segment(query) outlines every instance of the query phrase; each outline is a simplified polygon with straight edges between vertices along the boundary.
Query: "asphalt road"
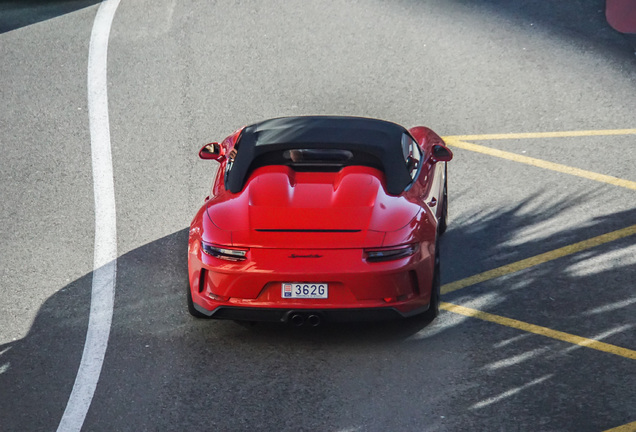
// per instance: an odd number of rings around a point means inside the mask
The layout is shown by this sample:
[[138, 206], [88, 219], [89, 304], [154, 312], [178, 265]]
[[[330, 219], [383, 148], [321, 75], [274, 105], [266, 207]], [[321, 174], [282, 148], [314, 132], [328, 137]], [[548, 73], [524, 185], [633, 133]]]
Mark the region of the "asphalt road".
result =
[[[635, 129], [636, 58], [626, 41], [604, 21], [604, 1], [464, 1], [460, 0], [195, 2], [122, 0], [112, 25], [108, 57], [108, 94], [117, 219], [117, 280], [112, 330], [100, 378], [83, 430], [115, 430], [524, 431], [602, 431], [636, 421], [636, 365], [635, 360], [446, 311], [430, 325], [418, 319], [380, 324], [326, 326], [311, 330], [269, 325], [247, 327], [231, 322], [197, 320], [189, 316], [185, 307], [187, 226], [210, 186], [215, 164], [195, 158], [201, 144], [221, 139], [242, 125], [281, 115], [342, 114], [384, 118], [407, 126], [426, 125], [443, 135], [620, 129]], [[57, 428], [75, 380], [86, 337], [93, 269], [94, 210], [86, 83], [89, 40], [98, 4], [94, 1], [40, 2], [0, 2], [0, 408], [1, 431], [50, 430]], [[449, 168], [451, 225], [442, 242], [443, 283], [449, 282], [636, 224], [636, 191], [457, 148]], [[636, 250], [632, 236], [445, 295], [443, 300], [636, 351]], [[636, 182], [636, 135], [471, 141], [482, 145]]]

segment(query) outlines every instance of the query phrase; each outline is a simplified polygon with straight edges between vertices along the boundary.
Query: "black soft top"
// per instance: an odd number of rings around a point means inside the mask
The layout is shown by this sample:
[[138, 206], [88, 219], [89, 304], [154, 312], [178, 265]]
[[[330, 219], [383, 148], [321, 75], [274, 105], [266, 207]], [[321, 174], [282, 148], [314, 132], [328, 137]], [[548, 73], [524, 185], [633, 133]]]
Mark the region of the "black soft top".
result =
[[245, 127], [236, 145], [237, 155], [227, 178], [226, 188], [234, 194], [241, 191], [248, 176], [258, 158], [268, 153], [293, 149], [340, 149], [366, 153], [375, 157], [381, 164], [386, 177], [387, 192], [393, 195], [401, 194], [411, 181], [406, 164], [401, 145], [403, 134], [409, 133], [403, 127], [391, 122], [369, 118], [334, 116], [302, 116], [298, 117], [286, 117], [267, 120]]

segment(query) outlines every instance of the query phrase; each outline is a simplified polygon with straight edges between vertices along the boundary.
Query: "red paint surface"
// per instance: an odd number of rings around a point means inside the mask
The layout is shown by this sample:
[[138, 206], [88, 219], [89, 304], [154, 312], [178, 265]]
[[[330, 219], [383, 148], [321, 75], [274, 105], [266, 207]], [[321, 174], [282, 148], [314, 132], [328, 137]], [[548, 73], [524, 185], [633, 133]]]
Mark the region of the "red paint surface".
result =
[[632, 33], [636, 34], [636, 0], [606, 0], [606, 17], [609, 24], [618, 31], [624, 33]]

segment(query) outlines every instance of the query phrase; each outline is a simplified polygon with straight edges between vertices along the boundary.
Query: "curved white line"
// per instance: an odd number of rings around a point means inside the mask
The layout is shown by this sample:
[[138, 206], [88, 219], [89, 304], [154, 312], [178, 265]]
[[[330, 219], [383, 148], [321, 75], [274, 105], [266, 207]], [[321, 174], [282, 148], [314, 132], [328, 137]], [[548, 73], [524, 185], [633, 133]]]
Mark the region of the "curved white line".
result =
[[95, 233], [94, 258], [90, 314], [84, 349], [75, 382], [57, 431], [80, 431], [94, 395], [101, 370], [108, 342], [113, 312], [117, 259], [116, 218], [113, 174], [108, 113], [107, 82], [107, 55], [109, 35], [112, 21], [120, 0], [103, 0], [96, 15], [91, 35], [89, 51], [87, 81], [95, 209]]

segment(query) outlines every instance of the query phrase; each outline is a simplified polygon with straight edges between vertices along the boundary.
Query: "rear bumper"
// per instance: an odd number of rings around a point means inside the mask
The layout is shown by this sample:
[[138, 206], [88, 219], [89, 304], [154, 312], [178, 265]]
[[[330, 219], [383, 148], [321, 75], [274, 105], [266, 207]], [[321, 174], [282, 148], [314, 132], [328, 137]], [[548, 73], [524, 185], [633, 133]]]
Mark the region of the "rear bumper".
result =
[[402, 312], [393, 307], [336, 309], [299, 309], [277, 308], [263, 308], [220, 306], [211, 311], [206, 309], [195, 303], [195, 308], [200, 312], [212, 318], [244, 321], [277, 322], [285, 323], [290, 321], [291, 317], [298, 315], [305, 319], [311, 316], [317, 316], [321, 322], [359, 322], [393, 320], [406, 318], [423, 313], [429, 309], [428, 305], [406, 312]]
[[[211, 318], [256, 321], [286, 322], [293, 313], [307, 315], [314, 311], [324, 321], [364, 321], [403, 318], [427, 311], [430, 298], [433, 270], [433, 252], [424, 246], [413, 255], [392, 261], [371, 263], [364, 261], [362, 249], [251, 249], [245, 261], [229, 262], [208, 256], [197, 250], [198, 242], [192, 242], [189, 257], [189, 274], [192, 299], [198, 311]], [[328, 283], [329, 295], [324, 299], [304, 299], [282, 298], [282, 283]]]

